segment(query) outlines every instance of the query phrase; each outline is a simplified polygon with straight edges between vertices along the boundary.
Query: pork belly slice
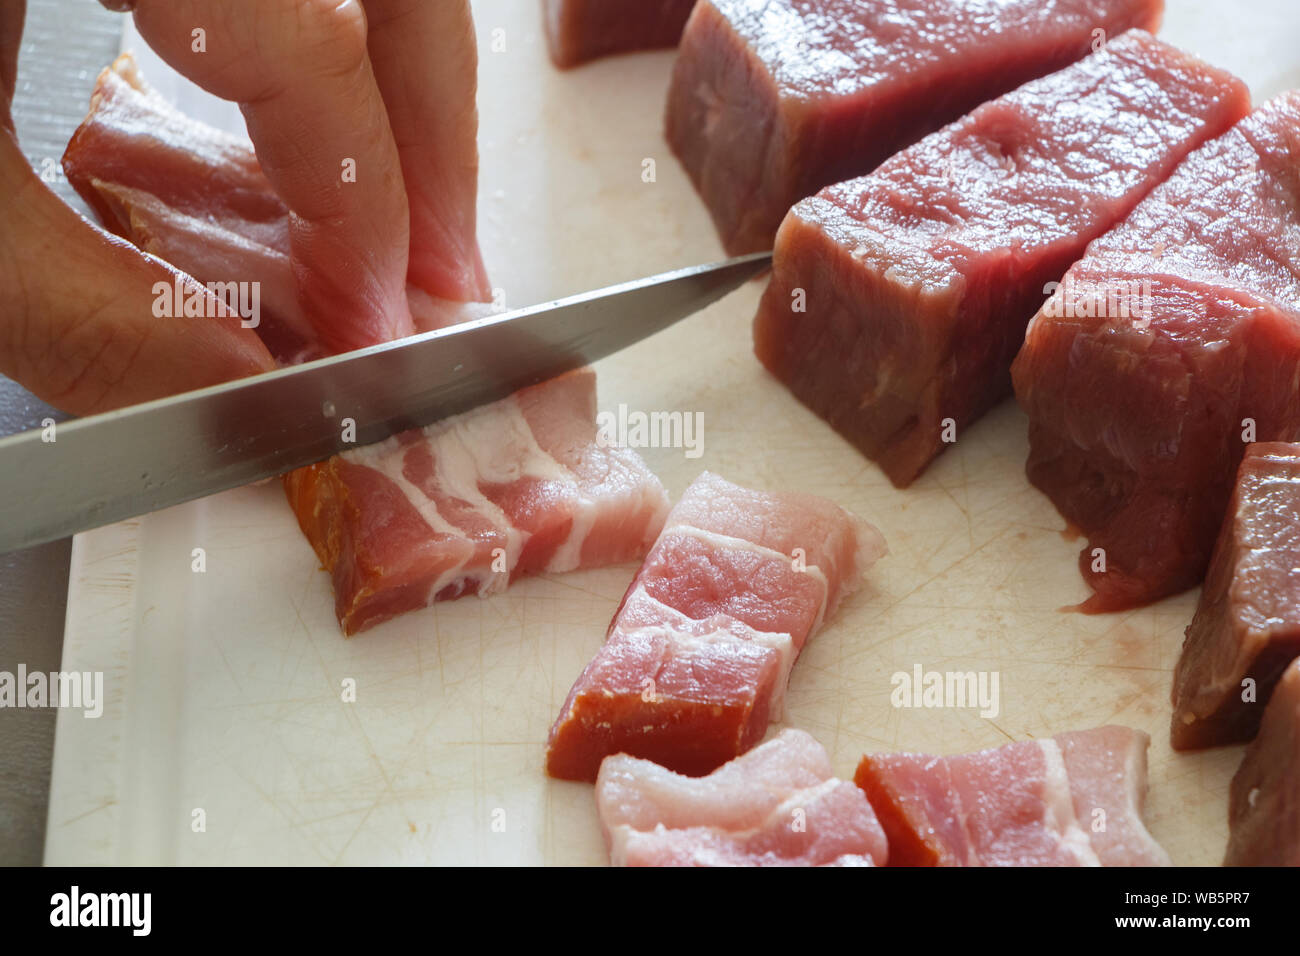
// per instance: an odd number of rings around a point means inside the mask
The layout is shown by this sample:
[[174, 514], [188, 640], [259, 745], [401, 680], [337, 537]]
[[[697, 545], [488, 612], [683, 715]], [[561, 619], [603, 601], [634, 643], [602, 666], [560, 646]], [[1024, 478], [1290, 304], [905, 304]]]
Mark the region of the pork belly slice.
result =
[[668, 95], [667, 138], [708, 207], [726, 249], [733, 254], [771, 249], [779, 225], [791, 205], [832, 183], [868, 173], [883, 160], [983, 102], [1088, 55], [1098, 29], [1110, 38], [1131, 28], [1156, 29], [1163, 0], [767, 0], [700, 0], [684, 32]]
[[606, 642], [574, 684], [548, 738], [547, 773], [561, 779], [595, 780], [602, 758], [620, 752], [652, 760], [672, 770], [696, 776], [706, 774], [757, 744], [771, 721], [779, 718], [792, 664], [809, 639], [886, 549], [878, 530], [826, 500], [801, 493], [765, 493], [742, 488], [706, 471], [690, 486], [672, 512], [611, 623]]
[[[98, 76], [87, 117], [73, 135], [62, 159], [67, 178], [106, 228], [205, 283], [256, 283], [259, 291], [259, 322], [255, 331], [281, 364], [294, 364], [333, 353], [352, 332], [329, 328], [306, 313], [298, 301], [291, 270], [288, 210], [268, 182], [247, 140], [209, 126], [177, 110], [144, 81], [132, 56], [124, 54]], [[408, 301], [417, 331], [430, 331], [495, 312], [490, 303], [463, 303], [442, 299], [409, 284]]]
[[703, 777], [682, 776], [653, 762], [620, 754], [604, 759], [596, 783], [597, 806], [613, 866], [764, 866], [883, 865], [889, 856], [885, 835], [863, 793], [851, 783], [834, 778], [826, 752], [815, 739], [800, 730], [788, 730]]
[[555, 66], [565, 69], [608, 55], [676, 46], [696, 0], [542, 0], [544, 21], [549, 51]]
[[[1089, 540], [1080, 557], [1080, 569], [1094, 592], [1081, 609], [1106, 612], [1141, 605], [1197, 584], [1206, 570], [1247, 442], [1293, 441], [1300, 437], [1300, 402], [1294, 385], [1300, 373], [1300, 146], [1300, 92], [1289, 92], [1263, 105], [1227, 133], [1196, 151], [1116, 229], [1094, 241], [1032, 322], [1012, 372], [1016, 393], [1030, 420], [1029, 478]], [[1124, 284], [1148, 282], [1146, 319], [1107, 310], [1101, 316], [1062, 308], [1067, 288], [1077, 303]]]
[[351, 635], [400, 613], [459, 596], [497, 594], [521, 575], [562, 572], [640, 559], [654, 541], [668, 511], [667, 492], [634, 452], [597, 443], [595, 374], [583, 368], [489, 405], [285, 475], [285, 488], [301, 527], [333, 581], [338, 619], [345, 633]]
[[1229, 798], [1229, 841], [1224, 862], [1225, 866], [1300, 866], [1300, 661], [1294, 661], [1285, 669], [1264, 712], [1257, 736], [1247, 749], [1242, 763], [1231, 783]]
[[1174, 749], [1185, 750], [1251, 740], [1255, 734], [1273, 688], [1288, 665], [1300, 655], [1300, 445], [1285, 443], [1253, 444], [1247, 447], [1194, 619], [1189, 627], [1174, 677], [1171, 740]]
[[891, 158], [871, 175], [829, 187], [792, 208], [777, 237], [773, 275], [754, 322], [755, 351], [763, 364], [801, 400], [882, 468], [895, 485], [905, 488], [982, 414], [1011, 393], [1010, 368], [1049, 282], [1059, 279], [1088, 243], [1118, 222], [1191, 151], [1241, 118], [1249, 108], [1249, 93], [1241, 81], [1139, 31], [1130, 31], [1093, 56], [1003, 96]]
[[891, 866], [1134, 866], [1169, 865], [1168, 857], [1146, 830], [1141, 818], [1146, 788], [1146, 754], [1149, 738], [1144, 733], [1117, 725], [1027, 742], [1018, 742], [976, 753], [943, 757], [908, 753], [867, 755], [860, 763], [854, 780], [865, 792], [889, 838]]

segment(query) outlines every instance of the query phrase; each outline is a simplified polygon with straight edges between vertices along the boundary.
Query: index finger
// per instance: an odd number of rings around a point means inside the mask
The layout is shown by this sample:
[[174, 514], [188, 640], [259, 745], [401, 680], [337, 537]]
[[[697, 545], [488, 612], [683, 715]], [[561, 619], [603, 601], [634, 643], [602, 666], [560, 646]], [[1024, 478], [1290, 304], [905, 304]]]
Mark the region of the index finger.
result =
[[409, 240], [409, 213], [398, 153], [367, 51], [365, 14], [358, 0], [137, 0], [135, 22], [145, 39], [171, 66], [213, 94], [240, 104], [263, 171], [290, 209], [290, 247], [299, 299], [329, 347], [344, 351], [413, 332], [405, 291]]

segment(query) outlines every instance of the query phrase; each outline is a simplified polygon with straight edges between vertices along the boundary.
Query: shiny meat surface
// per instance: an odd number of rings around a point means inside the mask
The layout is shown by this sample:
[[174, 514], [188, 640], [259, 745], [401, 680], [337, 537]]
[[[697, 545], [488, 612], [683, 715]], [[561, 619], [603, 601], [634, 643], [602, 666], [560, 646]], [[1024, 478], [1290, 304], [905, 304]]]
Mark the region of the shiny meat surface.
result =
[[1273, 689], [1286, 667], [1300, 655], [1300, 446], [1287, 443], [1249, 445], [1238, 471], [1237, 481], [1212, 559], [1195, 617], [1189, 627], [1174, 677], [1171, 740], [1175, 749], [1190, 749], [1249, 740], [1254, 736]]
[[755, 318], [755, 350], [762, 363], [801, 400], [880, 466], [897, 486], [907, 486], [981, 414], [1011, 393], [1009, 368], [1022, 343], [1026, 325], [1054, 283], [1092, 240], [1124, 218], [1188, 153], [1238, 120], [1249, 109], [1249, 93], [1239, 80], [1139, 31], [1129, 31], [1092, 56], [979, 107], [973, 113], [891, 158], [868, 176], [833, 185], [794, 206], [777, 236], [773, 277]]
[[1168, 857], [1146, 830], [1141, 819], [1146, 787], [1147, 735], [1124, 727], [1109, 726], [1030, 742], [1018, 742], [976, 753], [943, 757], [908, 753], [867, 755], [861, 761], [855, 779], [867, 795], [890, 840], [890, 866], [1130, 866], [1169, 865]]
[[742, 488], [706, 471], [691, 485], [669, 515], [663, 531], [628, 590], [612, 622], [606, 642], [575, 683], [549, 735], [547, 773], [565, 779], [594, 780], [603, 758], [620, 752], [652, 760], [676, 772], [699, 776], [746, 751], [761, 739], [770, 721], [780, 717], [791, 667], [803, 647], [885, 551], [884, 541], [874, 527], [826, 500], [801, 493], [768, 493]]
[[1158, 0], [700, 0], [684, 34], [668, 97], [667, 137], [712, 215], [725, 248], [732, 254], [770, 249], [780, 222], [792, 204], [829, 184], [869, 172], [887, 157], [987, 100], [1086, 56], [1099, 41], [1135, 27], [1155, 30], [1163, 7]]
[[[1012, 371], [1017, 397], [1030, 418], [1029, 478], [1088, 539], [1079, 567], [1095, 594], [1082, 606], [1085, 611], [1109, 611], [1141, 605], [1196, 585], [1204, 576], [1247, 442], [1300, 440], [1300, 398], [1293, 383], [1300, 374], [1300, 168], [1300, 93], [1292, 91], [1269, 102], [1192, 155], [1119, 226], [1094, 242], [1067, 274], [1063, 286], [1031, 323]], [[1080, 300], [1135, 282], [1145, 284], [1146, 317], [1062, 308], [1067, 288]]]
[[620, 563], [641, 558], [653, 542], [669, 509], [666, 491], [633, 450], [602, 446], [597, 438], [595, 373], [585, 368], [519, 392], [503, 400], [285, 475], [285, 489], [302, 529], [333, 581], [337, 616], [345, 633], [353, 634], [398, 614], [460, 596], [497, 594], [520, 576]]

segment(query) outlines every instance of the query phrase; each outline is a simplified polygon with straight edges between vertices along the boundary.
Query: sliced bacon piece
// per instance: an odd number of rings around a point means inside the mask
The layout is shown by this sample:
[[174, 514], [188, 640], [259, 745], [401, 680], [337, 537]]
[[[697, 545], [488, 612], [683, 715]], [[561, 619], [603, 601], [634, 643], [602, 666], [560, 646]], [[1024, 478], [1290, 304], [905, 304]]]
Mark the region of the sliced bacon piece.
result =
[[1300, 866], [1300, 661], [1294, 661], [1286, 670], [1278, 682], [1262, 718], [1257, 736], [1247, 749], [1242, 763], [1231, 783], [1229, 803], [1230, 834], [1224, 866]]
[[909, 753], [868, 755], [860, 762], [855, 779], [866, 794], [889, 837], [891, 866], [1090, 866], [1169, 865], [1168, 857], [1146, 830], [1141, 819], [1146, 787], [1146, 753], [1149, 737], [1125, 727], [1109, 726], [1031, 742], [1019, 742], [971, 754], [942, 757]]
[[541, 0], [549, 50], [554, 63], [561, 68], [570, 68], [600, 57], [621, 53], [676, 46], [696, 0]]
[[333, 579], [338, 619], [346, 634], [353, 634], [403, 612], [462, 595], [498, 593], [520, 575], [561, 572], [634, 560], [645, 554], [668, 512], [667, 492], [634, 452], [597, 443], [595, 374], [587, 368], [528, 389], [496, 403], [290, 473], [285, 478], [286, 491], [304, 533]]
[[906, 487], [976, 419], [1011, 393], [1010, 368], [1049, 283], [1060, 278], [1086, 245], [1118, 222], [1191, 151], [1247, 114], [1250, 96], [1243, 82], [1138, 30], [1110, 40], [1103, 51], [981, 106], [964, 118], [889, 159], [870, 175], [829, 187], [792, 208], [777, 236], [773, 275], [754, 322], [755, 351], [763, 364], [799, 398], [884, 470], [895, 486]]
[[1274, 686], [1290, 662], [1300, 656], [1300, 470], [1300, 444], [1267, 443], [1249, 445], [1238, 471], [1237, 482], [1212, 559], [1195, 616], [1186, 633], [1186, 640], [1174, 675], [1171, 741], [1175, 749], [1186, 750], [1252, 739]]
[[732, 255], [768, 249], [789, 207], [829, 184], [865, 174], [890, 155], [990, 99], [1086, 56], [1100, 36], [1113, 37], [1133, 27], [1155, 30], [1163, 7], [1162, 0], [771, 0], [700, 0], [683, 35], [667, 101], [667, 138], [711, 212], [724, 246]]
[[828, 501], [800, 493], [771, 494], [742, 488], [706, 471], [686, 490], [625, 596], [603, 646], [575, 683], [549, 736], [547, 773], [563, 779], [594, 780], [603, 757], [622, 752], [649, 759], [678, 772], [701, 776], [747, 750], [762, 738], [770, 721], [780, 717], [791, 665], [812, 635], [886, 549], [878, 530]]
[[764, 866], [883, 865], [889, 855], [885, 835], [863, 793], [851, 783], [834, 778], [825, 750], [808, 733], [788, 729], [775, 738], [734, 759], [704, 777], [684, 777], [653, 762], [620, 754], [603, 760], [596, 783], [597, 805], [613, 866]]
[[[1028, 479], [1050, 497], [1065, 519], [1089, 537], [1080, 557], [1080, 569], [1094, 592], [1081, 610], [1100, 613], [1141, 605], [1196, 585], [1206, 571], [1247, 439], [1262, 441], [1300, 441], [1300, 406], [1294, 385], [1300, 370], [1300, 181], [1300, 90], [1268, 101], [1226, 133], [1193, 153], [1117, 227], [1093, 242], [1032, 322], [1012, 372], [1017, 398], [1029, 417]], [[1149, 282], [1149, 319], [1064, 308], [1066, 291], [1084, 303], [1121, 283]]]

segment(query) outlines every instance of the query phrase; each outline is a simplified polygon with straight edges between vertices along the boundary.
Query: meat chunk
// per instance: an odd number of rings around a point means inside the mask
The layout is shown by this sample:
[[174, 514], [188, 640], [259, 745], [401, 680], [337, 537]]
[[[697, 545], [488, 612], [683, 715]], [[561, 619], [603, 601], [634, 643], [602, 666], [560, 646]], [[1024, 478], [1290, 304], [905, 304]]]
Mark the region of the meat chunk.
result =
[[[1195, 585], [1205, 573], [1246, 443], [1300, 439], [1300, 402], [1294, 384], [1300, 374], [1300, 168], [1300, 91], [1278, 96], [1192, 155], [1119, 226], [1094, 242], [1032, 322], [1012, 372], [1016, 393], [1030, 420], [1029, 478], [1090, 541], [1079, 559], [1082, 573], [1095, 592], [1081, 609], [1104, 612], [1144, 604]], [[1110, 288], [1146, 282], [1145, 310], [1138, 317], [1074, 304], [1102, 305]]]
[[871, 175], [829, 187], [793, 207], [777, 236], [773, 276], [754, 323], [755, 350], [762, 363], [806, 404], [883, 469], [896, 486], [906, 487], [979, 416], [1011, 393], [1010, 367], [1024, 339], [1025, 327], [1051, 287], [1092, 240], [1124, 218], [1189, 152], [1238, 121], [1249, 109], [1249, 93], [1242, 82], [1140, 31], [1129, 31], [1089, 58], [977, 108], [972, 114], [889, 159]]
[[1168, 857], [1144, 828], [1141, 817], [1146, 787], [1147, 735], [1129, 728], [1110, 726], [967, 754], [944, 757], [905, 753], [868, 755], [861, 761], [855, 779], [867, 795], [889, 838], [891, 866], [1086, 866], [1169, 865]]
[[1278, 683], [1264, 713], [1257, 736], [1247, 749], [1242, 763], [1231, 783], [1229, 799], [1229, 839], [1224, 866], [1300, 866], [1300, 660], [1288, 666]]
[[520, 392], [496, 403], [287, 474], [284, 484], [300, 525], [333, 580], [337, 614], [344, 633], [353, 634], [403, 612], [469, 594], [495, 595], [521, 575], [559, 572], [636, 560], [646, 554], [668, 512], [667, 492], [634, 452], [597, 442], [595, 373], [585, 368]]
[[542, 0], [546, 35], [552, 60], [559, 68], [570, 68], [598, 58], [614, 54], [676, 46], [696, 0]]
[[886, 549], [877, 530], [826, 500], [798, 493], [771, 494], [744, 489], [706, 472], [687, 489], [625, 596], [603, 646], [576, 681], [549, 736], [547, 773], [565, 779], [594, 780], [603, 757], [621, 752], [648, 759], [681, 773], [703, 775], [752, 747], [762, 738], [770, 721], [780, 717], [791, 666], [807, 641]]
[[[131, 55], [123, 55], [98, 76], [87, 117], [71, 138], [62, 161], [69, 182], [98, 216], [103, 227], [206, 283], [256, 290], [256, 333], [281, 364], [293, 364], [331, 354], [349, 331], [329, 327], [323, 318], [308, 313], [298, 301], [290, 261], [288, 209], [272, 189], [248, 141], [195, 120], [176, 109], [144, 81]], [[436, 329], [491, 313], [490, 304], [453, 302], [408, 285], [408, 303], [418, 331]], [[451, 272], [474, 272], [479, 254], [470, 236], [467, 262], [457, 262], [459, 253], [448, 249], [446, 267]]]
[[1097, 42], [1135, 27], [1154, 30], [1161, 16], [1161, 0], [753, 0], [700, 0], [683, 36], [668, 98], [666, 135], [712, 215], [724, 246], [732, 255], [769, 249], [783, 217], [795, 202], [830, 184], [869, 172], [885, 158], [989, 99], [1086, 56]]
[[1255, 734], [1274, 685], [1290, 662], [1300, 656], [1300, 457], [1300, 446], [1286, 443], [1252, 444], [1246, 450], [1194, 619], [1190, 625], [1174, 677], [1171, 740], [1175, 749], [1189, 749], [1250, 740]]
[[684, 777], [649, 761], [620, 754], [603, 760], [596, 784], [597, 805], [613, 866], [757, 866], [883, 865], [888, 853], [885, 835], [860, 789], [833, 777], [825, 750], [809, 735], [799, 730], [789, 730], [701, 778]]

